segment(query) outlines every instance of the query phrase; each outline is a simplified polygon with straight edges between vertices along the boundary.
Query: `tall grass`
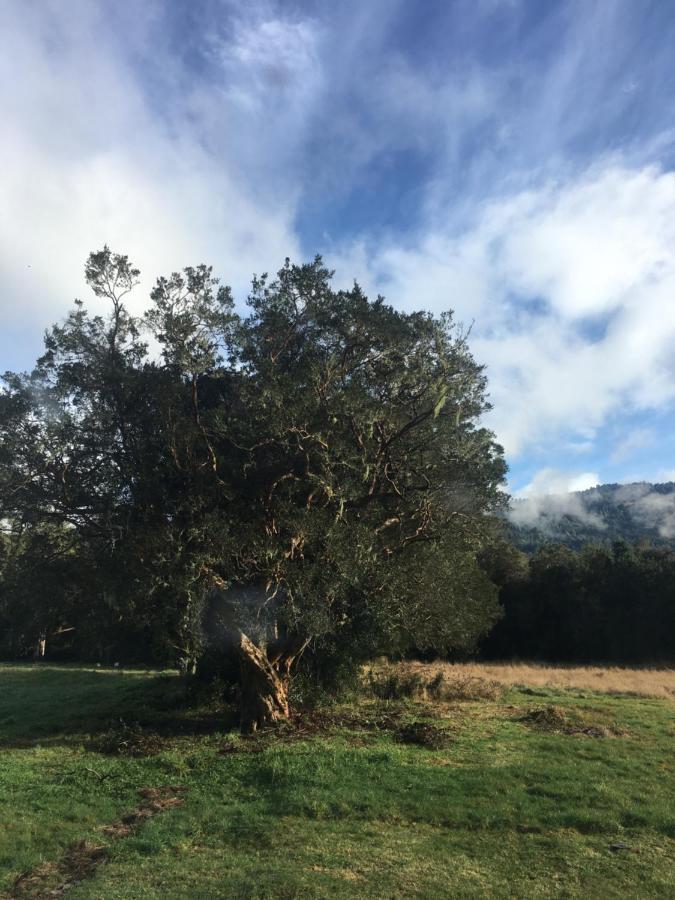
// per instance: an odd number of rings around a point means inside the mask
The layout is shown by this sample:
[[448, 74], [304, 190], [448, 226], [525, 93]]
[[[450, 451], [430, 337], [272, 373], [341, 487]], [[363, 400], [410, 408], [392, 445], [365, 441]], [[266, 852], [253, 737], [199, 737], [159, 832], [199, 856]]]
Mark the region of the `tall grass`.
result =
[[624, 694], [660, 698], [671, 698], [675, 696], [675, 668], [581, 666], [553, 666], [531, 663], [453, 663], [441, 662], [425, 663], [406, 661], [395, 664], [380, 661], [367, 668], [368, 677], [377, 680], [395, 677], [402, 683], [408, 682], [426, 684], [441, 676], [445, 685], [493, 683], [509, 687], [521, 686], [588, 690], [611, 694]]
[[401, 700], [406, 699], [436, 701], [455, 701], [496, 700], [504, 693], [504, 686], [497, 681], [462, 673], [447, 673], [440, 668], [434, 671], [380, 663], [364, 670], [364, 688], [376, 698], [383, 700]]

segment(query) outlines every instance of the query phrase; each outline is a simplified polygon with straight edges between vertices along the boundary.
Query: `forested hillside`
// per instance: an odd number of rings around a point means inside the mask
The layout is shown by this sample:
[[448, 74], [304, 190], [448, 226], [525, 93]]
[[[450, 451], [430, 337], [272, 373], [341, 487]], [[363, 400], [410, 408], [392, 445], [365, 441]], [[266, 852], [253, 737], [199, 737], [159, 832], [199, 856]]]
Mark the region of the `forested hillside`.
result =
[[583, 491], [560, 495], [549, 495], [513, 501], [508, 515], [510, 536], [519, 548], [530, 552], [548, 542], [562, 543], [574, 549], [579, 549], [587, 543], [608, 545], [617, 540], [624, 540], [633, 543], [647, 540], [654, 544], [675, 547], [675, 483], [653, 484], [643, 482], [628, 484], [605, 484]]

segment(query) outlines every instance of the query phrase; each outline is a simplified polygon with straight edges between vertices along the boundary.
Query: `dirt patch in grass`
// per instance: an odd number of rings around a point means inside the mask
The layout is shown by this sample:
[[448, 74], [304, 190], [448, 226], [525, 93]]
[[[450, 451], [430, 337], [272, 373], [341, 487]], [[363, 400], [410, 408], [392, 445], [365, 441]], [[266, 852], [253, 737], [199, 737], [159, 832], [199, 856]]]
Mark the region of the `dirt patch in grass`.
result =
[[62, 895], [69, 889], [92, 875], [97, 866], [104, 860], [107, 853], [107, 847], [82, 840], [70, 846], [60, 860], [46, 862], [23, 874], [15, 881], [12, 891], [5, 896], [30, 900]]
[[83, 881], [93, 876], [96, 869], [106, 861], [110, 843], [128, 836], [145, 821], [183, 803], [186, 788], [179, 785], [148, 787], [138, 790], [142, 801], [134, 810], [101, 829], [108, 839], [108, 843], [95, 843], [84, 840], [77, 842], [69, 847], [60, 859], [43, 863], [17, 877], [10, 892], [0, 895], [5, 900], [45, 900], [50, 897], [60, 896]]
[[599, 738], [612, 737], [627, 737], [630, 733], [613, 722], [593, 721], [587, 712], [569, 712], [560, 707], [551, 705], [549, 706], [529, 709], [519, 720], [536, 730], [569, 735], [582, 735]]
[[396, 739], [402, 743], [418, 745], [433, 750], [446, 749], [452, 742], [452, 738], [446, 731], [428, 722], [417, 721], [402, 725], [395, 733]]
[[105, 827], [102, 832], [113, 839], [119, 839], [127, 836], [144, 821], [168, 810], [184, 803], [183, 795], [187, 789], [178, 785], [141, 788], [138, 793], [144, 801], [131, 812], [123, 816], [120, 820]]
[[254, 735], [229, 738], [220, 745], [219, 754], [224, 755], [236, 753], [259, 753], [269, 746], [330, 736], [339, 733], [351, 743], [361, 746], [366, 736], [387, 733], [405, 743], [414, 743], [431, 747], [435, 739], [439, 746], [447, 746], [450, 739], [446, 731], [426, 722], [403, 723], [403, 717], [406, 711], [402, 708], [382, 712], [375, 710], [354, 711], [315, 709], [294, 710], [289, 720], [271, 729], [259, 731]]
[[261, 753], [270, 742], [265, 735], [256, 735], [252, 736], [241, 737], [237, 740], [225, 740], [220, 746], [218, 751], [220, 755], [228, 755], [234, 753]]
[[273, 744], [310, 740], [316, 738], [329, 736], [337, 732], [361, 732], [365, 735], [380, 732], [395, 733], [399, 727], [404, 710], [390, 710], [385, 713], [380, 713], [373, 711], [356, 712], [346, 711], [330, 711], [318, 709], [301, 709], [292, 711], [289, 720], [271, 729], [259, 731], [250, 736], [238, 736], [234, 739], [228, 739], [221, 744], [219, 751], [222, 756], [232, 753], [258, 753]]
[[291, 724], [297, 735], [312, 734], [318, 735], [340, 730], [365, 731], [374, 732], [381, 731], [390, 732], [396, 730], [403, 715], [403, 709], [389, 709], [385, 712], [366, 709], [361, 711], [345, 710], [301, 710], [293, 714]]

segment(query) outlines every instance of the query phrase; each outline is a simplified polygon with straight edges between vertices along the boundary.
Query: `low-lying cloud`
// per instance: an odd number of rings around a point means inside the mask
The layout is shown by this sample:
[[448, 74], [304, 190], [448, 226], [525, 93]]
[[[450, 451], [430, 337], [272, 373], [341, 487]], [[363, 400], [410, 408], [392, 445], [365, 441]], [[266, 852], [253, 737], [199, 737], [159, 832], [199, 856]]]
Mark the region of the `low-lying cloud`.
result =
[[559, 472], [552, 469], [544, 469], [537, 473], [533, 480], [522, 490], [512, 504], [508, 517], [514, 526], [521, 528], [535, 528], [547, 535], [553, 536], [559, 529], [562, 520], [567, 517], [578, 521], [587, 527], [601, 531], [606, 527], [602, 517], [587, 505], [586, 498], [591, 493], [588, 489], [598, 484], [598, 474], [592, 472], [573, 474]]
[[644, 483], [594, 487], [572, 493], [550, 494], [530, 493], [514, 500], [508, 515], [509, 520], [516, 528], [534, 528], [548, 537], [554, 538], [561, 535], [565, 528], [565, 520], [575, 520], [586, 528], [597, 532], [597, 539], [606, 537], [618, 518], [630, 524], [633, 536], [657, 537], [667, 541], [675, 538], [675, 482], [659, 485]]
[[617, 500], [629, 509], [634, 519], [643, 525], [648, 530], [657, 532], [660, 537], [668, 540], [675, 537], [675, 492], [666, 492], [648, 484], [634, 484], [622, 486], [617, 492]]

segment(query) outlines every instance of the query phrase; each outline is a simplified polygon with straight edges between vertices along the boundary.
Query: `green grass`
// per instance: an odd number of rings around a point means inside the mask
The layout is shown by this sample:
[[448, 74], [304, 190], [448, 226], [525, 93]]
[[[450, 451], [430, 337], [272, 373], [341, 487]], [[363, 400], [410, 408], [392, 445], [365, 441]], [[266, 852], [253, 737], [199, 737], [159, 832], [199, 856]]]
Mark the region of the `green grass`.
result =
[[[232, 714], [209, 704], [187, 706], [179, 680], [169, 673], [95, 671], [85, 668], [0, 666], [0, 890], [10, 891], [18, 874], [61, 856], [69, 845], [82, 839], [109, 846], [106, 862], [66, 893], [70, 899], [92, 898], [331, 897], [599, 897], [673, 897], [675, 814], [673, 701], [614, 697], [586, 692], [541, 691], [535, 696], [513, 690], [499, 700], [436, 705], [363, 700], [358, 707], [332, 709], [348, 724], [327, 725], [306, 738], [241, 742], [232, 733]], [[186, 785], [185, 803], [148, 820], [129, 835], [113, 842], [101, 829], [138, 805], [140, 787]], [[399, 743], [392, 731], [358, 728], [359, 715], [370, 721], [385, 711], [409, 720], [426, 718], [447, 729], [454, 739], [446, 749], [435, 750]], [[161, 752], [151, 756], [108, 756], [93, 750], [98, 735], [121, 717], [160, 734]], [[596, 737], [536, 730], [521, 719], [530, 709], [554, 704], [572, 721], [615, 728], [621, 737]], [[235, 752], [221, 752], [227, 740], [235, 745]], [[610, 850], [615, 842], [626, 843], [630, 849]]]

